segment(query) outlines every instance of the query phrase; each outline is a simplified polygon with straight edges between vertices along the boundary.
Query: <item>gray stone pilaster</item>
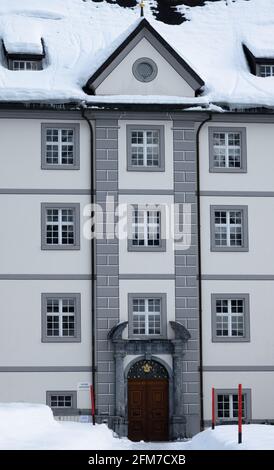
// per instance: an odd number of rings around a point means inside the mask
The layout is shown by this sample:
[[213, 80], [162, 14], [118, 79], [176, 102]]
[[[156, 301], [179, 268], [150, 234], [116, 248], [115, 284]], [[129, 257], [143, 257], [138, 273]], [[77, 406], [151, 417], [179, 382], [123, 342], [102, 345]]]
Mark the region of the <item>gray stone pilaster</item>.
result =
[[122, 351], [116, 350], [114, 355], [115, 359], [116, 382], [116, 390], [115, 388], [116, 393], [115, 410], [115, 415], [121, 417], [125, 417], [125, 395], [124, 370], [123, 361], [126, 354], [126, 353]]
[[174, 132], [174, 193], [175, 203], [180, 204], [187, 203], [191, 204], [191, 246], [186, 250], [175, 250], [175, 271], [176, 275], [175, 286], [175, 315], [176, 321], [184, 325], [192, 336], [187, 343], [182, 360], [182, 365], [181, 378], [182, 382], [181, 397], [181, 402], [186, 420], [186, 434], [190, 436], [200, 431], [199, 364], [199, 322], [198, 299], [198, 279], [197, 281], [198, 270], [197, 224], [196, 167], [196, 127], [194, 122], [177, 120], [173, 122]]
[[[119, 253], [118, 240], [114, 238], [106, 238], [105, 230], [107, 218], [112, 219], [118, 202], [118, 121], [105, 119], [96, 118], [95, 141], [96, 163], [96, 201], [103, 208], [104, 220], [97, 228], [100, 236], [103, 232], [103, 238], [96, 240], [96, 254], [97, 276], [96, 299], [97, 325], [96, 338], [97, 352], [97, 385], [96, 404], [98, 416], [104, 417], [113, 416], [115, 411], [115, 367], [113, 345], [107, 338], [108, 332], [119, 320], [119, 290], [118, 275]], [[113, 197], [113, 204], [107, 204], [107, 197]]]

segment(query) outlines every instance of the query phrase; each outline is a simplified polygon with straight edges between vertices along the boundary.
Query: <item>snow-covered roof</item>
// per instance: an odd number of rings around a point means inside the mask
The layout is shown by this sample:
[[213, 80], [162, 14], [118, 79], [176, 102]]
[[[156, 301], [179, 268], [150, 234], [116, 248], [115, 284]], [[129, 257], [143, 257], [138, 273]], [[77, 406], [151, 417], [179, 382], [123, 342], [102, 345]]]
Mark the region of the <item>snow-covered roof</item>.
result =
[[202, 95], [192, 99], [174, 96], [89, 96], [83, 91], [83, 87], [89, 79], [138, 24], [140, 12], [138, 8], [121, 8], [117, 5], [103, 1], [98, 3], [90, 0], [10, 0], [6, 2], [0, 2], [0, 36], [9, 52], [41, 53], [41, 37], [45, 43], [46, 61], [44, 70], [15, 72], [7, 69], [2, 56], [0, 62], [0, 101], [33, 101], [107, 103], [165, 103], [203, 105], [228, 103], [234, 106], [274, 106], [274, 77], [261, 78], [251, 74], [241, 45], [245, 43], [256, 57], [274, 57], [274, 0], [221, 0], [217, 2], [209, 3], [202, 7], [177, 7], [190, 20], [178, 25], [167, 25], [155, 20], [151, 8], [155, 4], [154, 0], [146, 0], [145, 16], [156, 30], [206, 83]]

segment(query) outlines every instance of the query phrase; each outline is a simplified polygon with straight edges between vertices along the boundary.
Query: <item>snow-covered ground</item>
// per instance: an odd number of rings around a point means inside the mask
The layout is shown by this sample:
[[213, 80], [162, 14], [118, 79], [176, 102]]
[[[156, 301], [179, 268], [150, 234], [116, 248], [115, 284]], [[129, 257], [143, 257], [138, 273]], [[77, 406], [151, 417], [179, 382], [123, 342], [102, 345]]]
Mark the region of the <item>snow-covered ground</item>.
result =
[[208, 429], [197, 435], [190, 441], [183, 441], [160, 443], [134, 443], [127, 439], [118, 439], [105, 424], [93, 426], [89, 423], [57, 422], [54, 418], [52, 412], [49, 407], [44, 405], [13, 403], [8, 404], [0, 404], [0, 450], [43, 450], [47, 449], [64, 450], [191, 450], [274, 450], [274, 426], [266, 425], [243, 425], [243, 445], [237, 445], [237, 426], [233, 425], [219, 426], [213, 431]]

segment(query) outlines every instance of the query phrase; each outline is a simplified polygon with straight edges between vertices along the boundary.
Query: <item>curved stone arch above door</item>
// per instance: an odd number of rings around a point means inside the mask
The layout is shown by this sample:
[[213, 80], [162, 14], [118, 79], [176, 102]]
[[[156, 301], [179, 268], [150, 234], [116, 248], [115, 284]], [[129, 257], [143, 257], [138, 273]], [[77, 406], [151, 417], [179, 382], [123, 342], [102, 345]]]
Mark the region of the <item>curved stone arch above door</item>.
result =
[[124, 375], [125, 381], [127, 380], [129, 371], [134, 365], [140, 361], [144, 360], [157, 362], [165, 368], [168, 374], [168, 377], [170, 381], [173, 379], [173, 371], [169, 364], [164, 360], [156, 355], [152, 355], [149, 359], [144, 355], [140, 355], [131, 360], [126, 366], [124, 370]]

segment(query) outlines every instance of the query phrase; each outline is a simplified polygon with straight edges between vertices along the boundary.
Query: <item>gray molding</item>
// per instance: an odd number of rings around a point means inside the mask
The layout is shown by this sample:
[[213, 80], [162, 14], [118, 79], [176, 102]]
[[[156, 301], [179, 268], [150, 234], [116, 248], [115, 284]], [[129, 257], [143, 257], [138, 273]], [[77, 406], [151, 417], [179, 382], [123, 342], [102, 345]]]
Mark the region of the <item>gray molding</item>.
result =
[[124, 280], [136, 280], [140, 279], [145, 280], [175, 280], [175, 274], [146, 274], [148, 273], [140, 274], [130, 274], [124, 273], [126, 274], [119, 274], [119, 279]]
[[83, 372], [92, 372], [92, 366], [0, 366], [0, 372], [5, 373], [49, 373], [53, 372], [54, 373], [58, 373], [62, 372], [67, 373], [76, 372], [74, 373]]
[[[131, 232], [126, 235], [128, 235], [127, 246], [128, 252], [148, 252], [152, 253], [165, 252], [166, 250], [166, 239], [162, 235], [166, 233], [165, 226], [163, 226], [163, 221], [165, 221], [165, 206], [162, 204], [157, 204], [153, 205], [153, 208], [149, 208], [152, 206], [149, 204], [148, 205], [142, 204], [129, 204], [128, 207], [129, 208], [128, 213], [128, 227]], [[152, 210], [160, 212], [160, 241], [158, 246], [143, 246], [133, 245], [132, 240], [132, 211], [136, 210], [147, 211]]]
[[[227, 388], [221, 389], [217, 388], [219, 389], [215, 389], [215, 415], [218, 423], [229, 422], [238, 420], [236, 419], [238, 418], [231, 419], [233, 418], [218, 418], [217, 401], [217, 395], [222, 394], [237, 394], [238, 396], [238, 392], [237, 388], [232, 389], [234, 388], [229, 389]], [[244, 421], [249, 421], [247, 420], [251, 419], [252, 414], [251, 393], [251, 389], [247, 388], [242, 389], [242, 394], [245, 395], [245, 416]]]
[[[214, 127], [210, 126], [208, 129], [209, 153], [209, 172], [214, 173], [247, 173], [247, 148], [246, 127]], [[213, 155], [214, 151], [213, 140], [213, 136], [214, 132], [222, 132], [226, 133], [231, 132], [236, 132], [240, 134], [241, 138], [241, 168], [220, 168], [214, 166], [214, 160]]]
[[210, 197], [212, 196], [217, 197], [274, 197], [274, 192], [270, 191], [201, 191], [199, 196]]
[[[65, 251], [80, 250], [80, 203], [63, 203], [65, 202], [60, 203], [56, 202], [57, 203], [41, 203], [41, 250], [51, 251], [53, 250], [60, 251], [58, 250]], [[46, 213], [47, 209], [72, 209], [74, 212], [74, 245], [60, 245], [62, 244], [55, 245], [51, 245], [46, 243]]]
[[233, 280], [231, 281], [236, 280], [247, 281], [245, 280], [252, 281], [273, 281], [274, 279], [274, 275], [257, 274], [253, 275], [247, 274], [233, 274], [229, 275], [225, 274], [208, 274], [210, 275], [203, 274], [201, 277], [202, 280]]
[[[137, 59], [134, 63], [132, 67], [132, 72], [134, 76], [138, 81], [146, 83], [153, 81], [157, 76], [158, 72], [158, 68], [156, 62], [151, 59], [147, 57], [143, 57], [138, 59]], [[138, 66], [144, 62], [147, 63], [152, 66], [153, 71], [151, 75], [147, 77], [146, 78], [141, 75], [138, 70]]]
[[63, 391], [46, 391], [46, 403], [50, 408], [51, 406], [51, 396], [54, 395], [67, 395], [71, 396], [72, 400], [72, 407], [66, 408], [60, 407], [54, 407], [51, 409], [54, 409], [58, 414], [62, 412], [64, 409], [67, 413], [68, 410], [76, 410], [77, 408], [77, 391], [73, 390], [72, 392], [71, 390], [65, 391], [61, 390]]
[[[213, 252], [249, 252], [248, 224], [248, 205], [210, 205], [210, 250]], [[243, 242], [242, 246], [216, 246], [215, 241], [215, 222], [214, 217], [215, 211], [230, 211], [229, 210], [242, 211], [242, 238]]]
[[21, 281], [30, 280], [83, 280], [92, 280], [93, 276], [90, 274], [35, 274], [0, 274], [0, 280], [23, 280]]
[[[62, 293], [42, 293], [41, 296], [41, 343], [81, 343], [81, 293]], [[49, 337], [47, 335], [47, 298], [54, 298], [56, 299], [67, 298], [75, 300], [75, 310], [74, 314], [75, 320], [75, 335], [72, 337], [57, 337], [53, 336]]]
[[221, 366], [217, 365], [219, 366], [203, 366], [203, 372], [222, 372], [220, 373], [227, 372], [273, 372], [274, 370], [274, 364], [273, 366], [263, 365], [258, 366], [256, 365], [237, 365]]
[[74, 417], [75, 416], [91, 416], [91, 409], [78, 408], [76, 409], [68, 408], [70, 409], [60, 409], [52, 408], [53, 415], [57, 417], [70, 416]]
[[[150, 340], [155, 339], [167, 339], [167, 294], [163, 293], [137, 293], [128, 293], [128, 335], [129, 339], [135, 339], [139, 338], [144, 340], [146, 339]], [[161, 335], [147, 335], [133, 334], [133, 300], [139, 298], [143, 299], [150, 298], [161, 298]]]
[[237, 113], [232, 112], [228, 112], [226, 113], [213, 113], [212, 116], [212, 122], [230, 122], [234, 124], [237, 123], [241, 123], [243, 124], [251, 122], [258, 123], [267, 123], [272, 124], [274, 121], [274, 113], [270, 114], [270, 113], [265, 114], [261, 113], [251, 113], [249, 112], [245, 113], [235, 112]]
[[[60, 171], [71, 170], [80, 170], [80, 123], [52, 123], [48, 122], [46, 123], [41, 123], [41, 170], [56, 170]], [[51, 165], [46, 162], [46, 131], [53, 128], [56, 129], [73, 129], [74, 133], [74, 142], [73, 140], [74, 148], [73, 146], [74, 152], [73, 157], [74, 161], [73, 165], [69, 165], [59, 164]]]
[[[165, 125], [143, 125], [139, 124], [135, 125], [131, 124], [126, 126], [127, 151], [127, 171], [144, 172], [164, 172], [165, 170]], [[154, 167], [142, 166], [144, 167], [137, 166], [133, 166], [131, 162], [131, 132], [135, 130], [151, 130], [151, 131], [155, 130], [159, 131], [159, 167]]]
[[37, 110], [30, 107], [25, 109], [10, 109], [0, 110], [0, 119], [39, 119], [66, 120], [78, 120], [82, 121], [83, 118], [80, 110], [75, 108], [70, 111], [68, 110], [56, 109], [48, 110], [50, 109], [40, 110], [42, 109]]
[[[174, 195], [174, 190], [172, 189], [168, 190], [168, 189], [143, 189], [119, 189], [118, 193], [121, 195]], [[1, 193], [1, 189], [0, 191]]]
[[[229, 343], [250, 342], [250, 295], [245, 293], [246, 294], [236, 293], [212, 293], [211, 296], [211, 309], [212, 343]], [[216, 300], [219, 299], [232, 300], [230, 299], [244, 300], [244, 337], [225, 337], [217, 336], [216, 331], [216, 318], [217, 314], [216, 309]]]
[[21, 188], [23, 189], [17, 188], [1, 188], [0, 190], [0, 194], [9, 194], [30, 195], [51, 195], [49, 194], [58, 195], [89, 195], [91, 194], [91, 190], [87, 189], [37, 189]]

